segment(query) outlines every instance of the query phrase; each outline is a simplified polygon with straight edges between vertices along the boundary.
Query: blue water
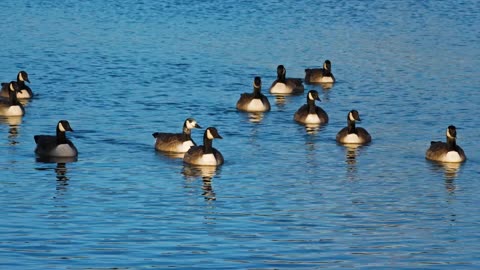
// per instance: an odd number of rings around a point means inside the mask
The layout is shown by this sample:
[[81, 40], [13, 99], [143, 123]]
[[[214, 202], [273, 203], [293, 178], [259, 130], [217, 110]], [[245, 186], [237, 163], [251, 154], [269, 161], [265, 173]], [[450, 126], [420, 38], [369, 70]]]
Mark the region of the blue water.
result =
[[[480, 85], [480, 5], [478, 1], [153, 1], [41, 1], [7, 0], [2, 2], [0, 81], [12, 81], [20, 69], [28, 71], [35, 97], [26, 104], [26, 115], [20, 119], [2, 119], [0, 125], [0, 206], [3, 214], [0, 224], [0, 265], [2, 269], [153, 269], [157, 268], [254, 269], [389, 269], [479, 269], [480, 261], [479, 137]], [[338, 81], [329, 91], [315, 85], [306, 88], [320, 91], [320, 105], [330, 116], [330, 124], [316, 130], [307, 130], [293, 121], [293, 114], [305, 101], [306, 94], [278, 99], [268, 93], [268, 87], [275, 78], [277, 64], [287, 67], [287, 77], [304, 77], [304, 68], [322, 65], [329, 58]], [[154, 151], [152, 132], [179, 132], [186, 117], [194, 117], [202, 127], [215, 126], [224, 139], [214, 141], [214, 146], [223, 153], [226, 163], [217, 169], [192, 168], [175, 159]], [[33, 151], [35, 134], [53, 134], [58, 120], [67, 118], [75, 132], [68, 134], [80, 152], [77, 162], [62, 164], [37, 162]], [[457, 126], [458, 140], [469, 160], [460, 166], [444, 166], [426, 161], [424, 155], [431, 140], [444, 140], [447, 125]], [[373, 136], [373, 144], [353, 150], [335, 143], [335, 134], [345, 125], [348, 110], [358, 109], [364, 126]], [[235, 104], [241, 92], [251, 92], [254, 75], [263, 77], [263, 91], [272, 102], [272, 110], [253, 122], [250, 115], [236, 111]], [[192, 138], [201, 143], [204, 130], [194, 130]]]

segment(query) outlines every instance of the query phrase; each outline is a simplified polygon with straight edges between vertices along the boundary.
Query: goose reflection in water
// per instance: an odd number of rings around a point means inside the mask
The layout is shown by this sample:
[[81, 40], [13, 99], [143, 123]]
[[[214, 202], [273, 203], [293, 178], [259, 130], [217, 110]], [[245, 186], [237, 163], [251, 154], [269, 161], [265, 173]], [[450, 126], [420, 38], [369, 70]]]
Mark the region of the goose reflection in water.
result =
[[280, 108], [282, 110], [284, 109], [287, 103], [291, 101], [292, 96], [297, 96], [299, 95], [283, 94], [272, 94], [273, 97], [274, 95], [275, 103], [279, 109]]
[[155, 151], [157, 152], [155, 153], [159, 153], [157, 154], [173, 159], [183, 159], [183, 158], [185, 154], [185, 153], [168, 152]]
[[[53, 170], [54, 170], [57, 181], [57, 188], [56, 186], [57, 191], [65, 191], [68, 184], [69, 177], [67, 176], [67, 172], [68, 170], [66, 164], [69, 163], [75, 162], [77, 161], [77, 157], [51, 157], [47, 158], [43, 157], [36, 157], [36, 161], [40, 163], [52, 164], [56, 162], [56, 166]], [[37, 170], [51, 170], [53, 169], [51, 168], [37, 168]]]
[[9, 126], [8, 137], [10, 146], [11, 145], [16, 145], [18, 142], [16, 140], [18, 136], [19, 132], [19, 128], [22, 122], [22, 116], [1, 116], [0, 119], [0, 124], [4, 124]]
[[30, 103], [31, 99], [22, 98], [20, 99], [17, 100], [22, 104], [22, 106], [26, 107], [29, 103]]
[[67, 172], [66, 163], [57, 163], [57, 165], [55, 169], [56, 175], [58, 181], [65, 182], [69, 180], [69, 179], [66, 174]]
[[325, 125], [317, 124], [305, 124], [304, 127], [307, 134], [312, 135], [317, 134], [317, 133], [325, 128]]
[[349, 175], [356, 175], [357, 171], [356, 162], [357, 164], [356, 156], [357, 158], [357, 149], [359, 146], [357, 145], [353, 145], [355, 146], [345, 146], [346, 153], [347, 173]]
[[329, 90], [333, 87], [334, 83], [321, 83], [319, 84], [322, 89], [325, 90]]
[[213, 189], [212, 185], [212, 181], [213, 177], [219, 173], [219, 166], [197, 166], [186, 164], [185, 163], [183, 168], [182, 173], [187, 180], [201, 178], [203, 182], [202, 187], [203, 192], [202, 195], [208, 201], [212, 200], [216, 200], [216, 195]]
[[[69, 179], [66, 175], [67, 171], [66, 163], [72, 163], [77, 161], [77, 157], [40, 157], [36, 156], [36, 161], [42, 163], [56, 163], [57, 165], [55, 169], [56, 175], [58, 181], [66, 181]], [[48, 170], [48, 168], [46, 169], [38, 169], [41, 170]]]
[[247, 118], [249, 122], [252, 123], [256, 124], [261, 123], [265, 116], [265, 113], [261, 112], [251, 112], [247, 113], [242, 113], [242, 118], [245, 117], [244, 119], [247, 120]]
[[346, 147], [345, 148], [345, 152], [346, 172], [349, 179], [354, 179], [356, 178], [357, 170], [357, 158], [362, 147], [362, 145], [356, 144], [343, 144], [342, 146]]
[[257, 112], [253, 113], [248, 113], [248, 117], [250, 122], [255, 123], [259, 123], [263, 120], [264, 116], [264, 113], [260, 112]]
[[437, 172], [443, 172], [444, 175], [445, 185], [446, 190], [451, 193], [455, 191], [456, 187], [454, 181], [458, 176], [459, 171], [461, 167], [462, 163], [445, 163], [432, 161], [428, 161], [431, 165], [431, 167], [432, 171]]

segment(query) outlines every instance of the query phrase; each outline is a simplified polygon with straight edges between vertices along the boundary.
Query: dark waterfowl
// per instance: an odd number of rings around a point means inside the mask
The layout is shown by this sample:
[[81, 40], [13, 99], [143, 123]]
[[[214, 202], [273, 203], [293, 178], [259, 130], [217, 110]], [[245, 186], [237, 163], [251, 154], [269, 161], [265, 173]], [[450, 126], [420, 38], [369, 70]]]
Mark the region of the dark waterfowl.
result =
[[466, 156], [462, 148], [456, 144], [456, 127], [452, 125], [449, 125], [446, 131], [446, 142], [436, 141], [432, 141], [430, 146], [426, 153], [426, 158], [433, 161], [446, 162], [458, 163], [466, 161]]
[[329, 119], [327, 113], [321, 108], [315, 105], [315, 100], [321, 101], [320, 100], [318, 92], [314, 90], [310, 90], [307, 95], [307, 104], [302, 105], [294, 114], [294, 120], [300, 123], [305, 124], [323, 124], [328, 123]]
[[[17, 98], [22, 99], [26, 99], [31, 98], [33, 97], [33, 93], [30, 87], [24, 83], [26, 82], [30, 83], [28, 76], [28, 74], [24, 71], [20, 71], [17, 75], [17, 82], [19, 90], [18, 90], [17, 94]], [[1, 86], [0, 96], [4, 97], [8, 97], [9, 96], [8, 91], [8, 83], [2, 83]]]
[[273, 94], [297, 94], [302, 93], [304, 92], [304, 88], [302, 80], [297, 78], [286, 78], [286, 70], [284, 66], [280, 64], [277, 68], [277, 78], [272, 84], [269, 91]]
[[224, 159], [221, 153], [216, 149], [212, 147], [212, 143], [213, 139], [222, 139], [218, 132], [216, 128], [210, 127], [205, 130], [203, 141], [203, 145], [199, 146], [192, 146], [185, 154], [183, 160], [186, 163], [194, 165], [211, 166], [215, 166], [224, 164]]
[[196, 144], [191, 137], [191, 130], [195, 128], [202, 128], [198, 124], [195, 119], [189, 118], [185, 120], [182, 133], [164, 133], [156, 132], [151, 135], [156, 139], [155, 145], [155, 149], [160, 151], [176, 153], [184, 153], [188, 151], [191, 146], [195, 146]]
[[17, 94], [19, 89], [18, 85], [15, 81], [11, 81], [8, 85], [7, 87], [9, 96], [7, 97], [9, 98], [4, 98], [0, 99], [0, 115], [5, 116], [22, 116], [26, 113], [25, 112], [23, 105], [19, 102], [16, 94]]
[[269, 111], [271, 108], [269, 101], [266, 96], [261, 93], [261, 78], [255, 76], [253, 86], [253, 93], [245, 93], [241, 94], [240, 98], [237, 102], [236, 107], [239, 110], [249, 112], [262, 112]]
[[336, 135], [336, 142], [344, 144], [367, 144], [371, 142], [371, 136], [368, 131], [361, 127], [356, 127], [356, 121], [361, 121], [358, 111], [352, 109], [347, 116], [347, 127], [342, 128]]
[[68, 139], [66, 137], [66, 131], [74, 132], [67, 120], [60, 120], [57, 125], [56, 130], [56, 135], [35, 135], [34, 138], [36, 145], [35, 153], [40, 157], [46, 158], [51, 157], [60, 157], [64, 158], [71, 157], [77, 157], [78, 153], [77, 149], [73, 143]]
[[333, 83], [335, 82], [335, 78], [333, 74], [332, 75], [331, 62], [328, 60], [326, 60], [323, 65], [323, 68], [319, 68], [305, 69], [305, 83], [309, 84], [322, 83]]

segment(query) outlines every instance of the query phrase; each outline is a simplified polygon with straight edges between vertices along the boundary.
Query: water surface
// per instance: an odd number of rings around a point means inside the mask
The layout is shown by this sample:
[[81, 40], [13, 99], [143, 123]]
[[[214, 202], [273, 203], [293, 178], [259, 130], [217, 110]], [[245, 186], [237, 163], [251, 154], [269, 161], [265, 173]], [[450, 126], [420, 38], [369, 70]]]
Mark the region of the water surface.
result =
[[[21, 68], [28, 72], [36, 97], [28, 102], [24, 118], [0, 120], [0, 205], [4, 214], [0, 227], [0, 265], [7, 269], [131, 269], [156, 268], [353, 269], [477, 269], [479, 265], [479, 149], [476, 140], [480, 135], [475, 115], [480, 111], [479, 14], [478, 1], [419, 2], [415, 1], [366, 2], [362, 1], [209, 1], [65, 1], [8, 1], [2, 3], [4, 19], [0, 27], [3, 44], [0, 59], [0, 80], [10, 82]], [[277, 98], [267, 93], [279, 63], [287, 67], [287, 77], [303, 77], [305, 68], [319, 66], [329, 58], [338, 81], [329, 91], [314, 85], [305, 88], [319, 90], [323, 107], [330, 117], [330, 124], [311, 132], [293, 121], [293, 114], [305, 101], [306, 95]], [[194, 117], [202, 127], [215, 126], [224, 138], [213, 143], [223, 154], [227, 163], [216, 169], [186, 167], [181, 161], [154, 151], [152, 132], [179, 132], [186, 117]], [[37, 162], [33, 151], [35, 134], [52, 134], [59, 119], [68, 119], [75, 132], [68, 135], [81, 151], [77, 162], [64, 164]], [[444, 140], [446, 127], [452, 124], [458, 127], [458, 140], [469, 160], [460, 166], [445, 166], [425, 161], [424, 154], [431, 140]], [[371, 145], [354, 149], [335, 144], [335, 135], [346, 123], [347, 112], [356, 108], [374, 140]], [[251, 91], [254, 76], [262, 76], [263, 90], [272, 102], [272, 111], [255, 118], [235, 110], [239, 93]], [[198, 144], [202, 142], [203, 130], [194, 130], [193, 135]]]

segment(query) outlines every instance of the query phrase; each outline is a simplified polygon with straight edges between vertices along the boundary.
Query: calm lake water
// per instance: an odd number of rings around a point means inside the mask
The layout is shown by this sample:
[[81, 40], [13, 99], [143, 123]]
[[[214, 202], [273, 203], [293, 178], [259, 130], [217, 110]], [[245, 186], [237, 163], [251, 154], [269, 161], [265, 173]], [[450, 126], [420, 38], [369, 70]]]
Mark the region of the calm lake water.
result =
[[[386, 269], [478, 269], [480, 265], [480, 164], [478, 115], [480, 111], [480, 5], [478, 1], [132, 1], [52, 1], [2, 0], [0, 81], [12, 81], [20, 69], [28, 71], [35, 97], [26, 104], [26, 115], [19, 119], [2, 119], [0, 126], [0, 205], [3, 214], [0, 224], [0, 265], [2, 269], [153, 269], [157, 268], [254, 269]], [[320, 91], [320, 106], [330, 115], [330, 123], [317, 130], [307, 130], [293, 121], [293, 114], [305, 101], [306, 94], [279, 99], [267, 93], [279, 64], [285, 65], [288, 77], [304, 78], [304, 68], [320, 66], [328, 58], [338, 81], [329, 91], [315, 85], [306, 88]], [[215, 126], [224, 139], [214, 141], [214, 146], [223, 153], [226, 163], [217, 169], [192, 168], [175, 159], [154, 151], [152, 132], [179, 132], [186, 117], [194, 117], [202, 127]], [[78, 162], [63, 164], [37, 162], [34, 153], [36, 134], [53, 134], [58, 120], [67, 118], [75, 132], [68, 134], [80, 151]], [[431, 140], [444, 140], [447, 125], [457, 126], [458, 140], [469, 160], [460, 166], [443, 166], [426, 161], [424, 156]], [[374, 142], [367, 146], [352, 150], [335, 143], [335, 135], [346, 123], [347, 111], [357, 109]], [[272, 111], [254, 120], [248, 114], [237, 112], [234, 105], [242, 92], [251, 92], [254, 75], [263, 77], [263, 91], [272, 102]], [[193, 130], [193, 138], [201, 144], [204, 130]]]

